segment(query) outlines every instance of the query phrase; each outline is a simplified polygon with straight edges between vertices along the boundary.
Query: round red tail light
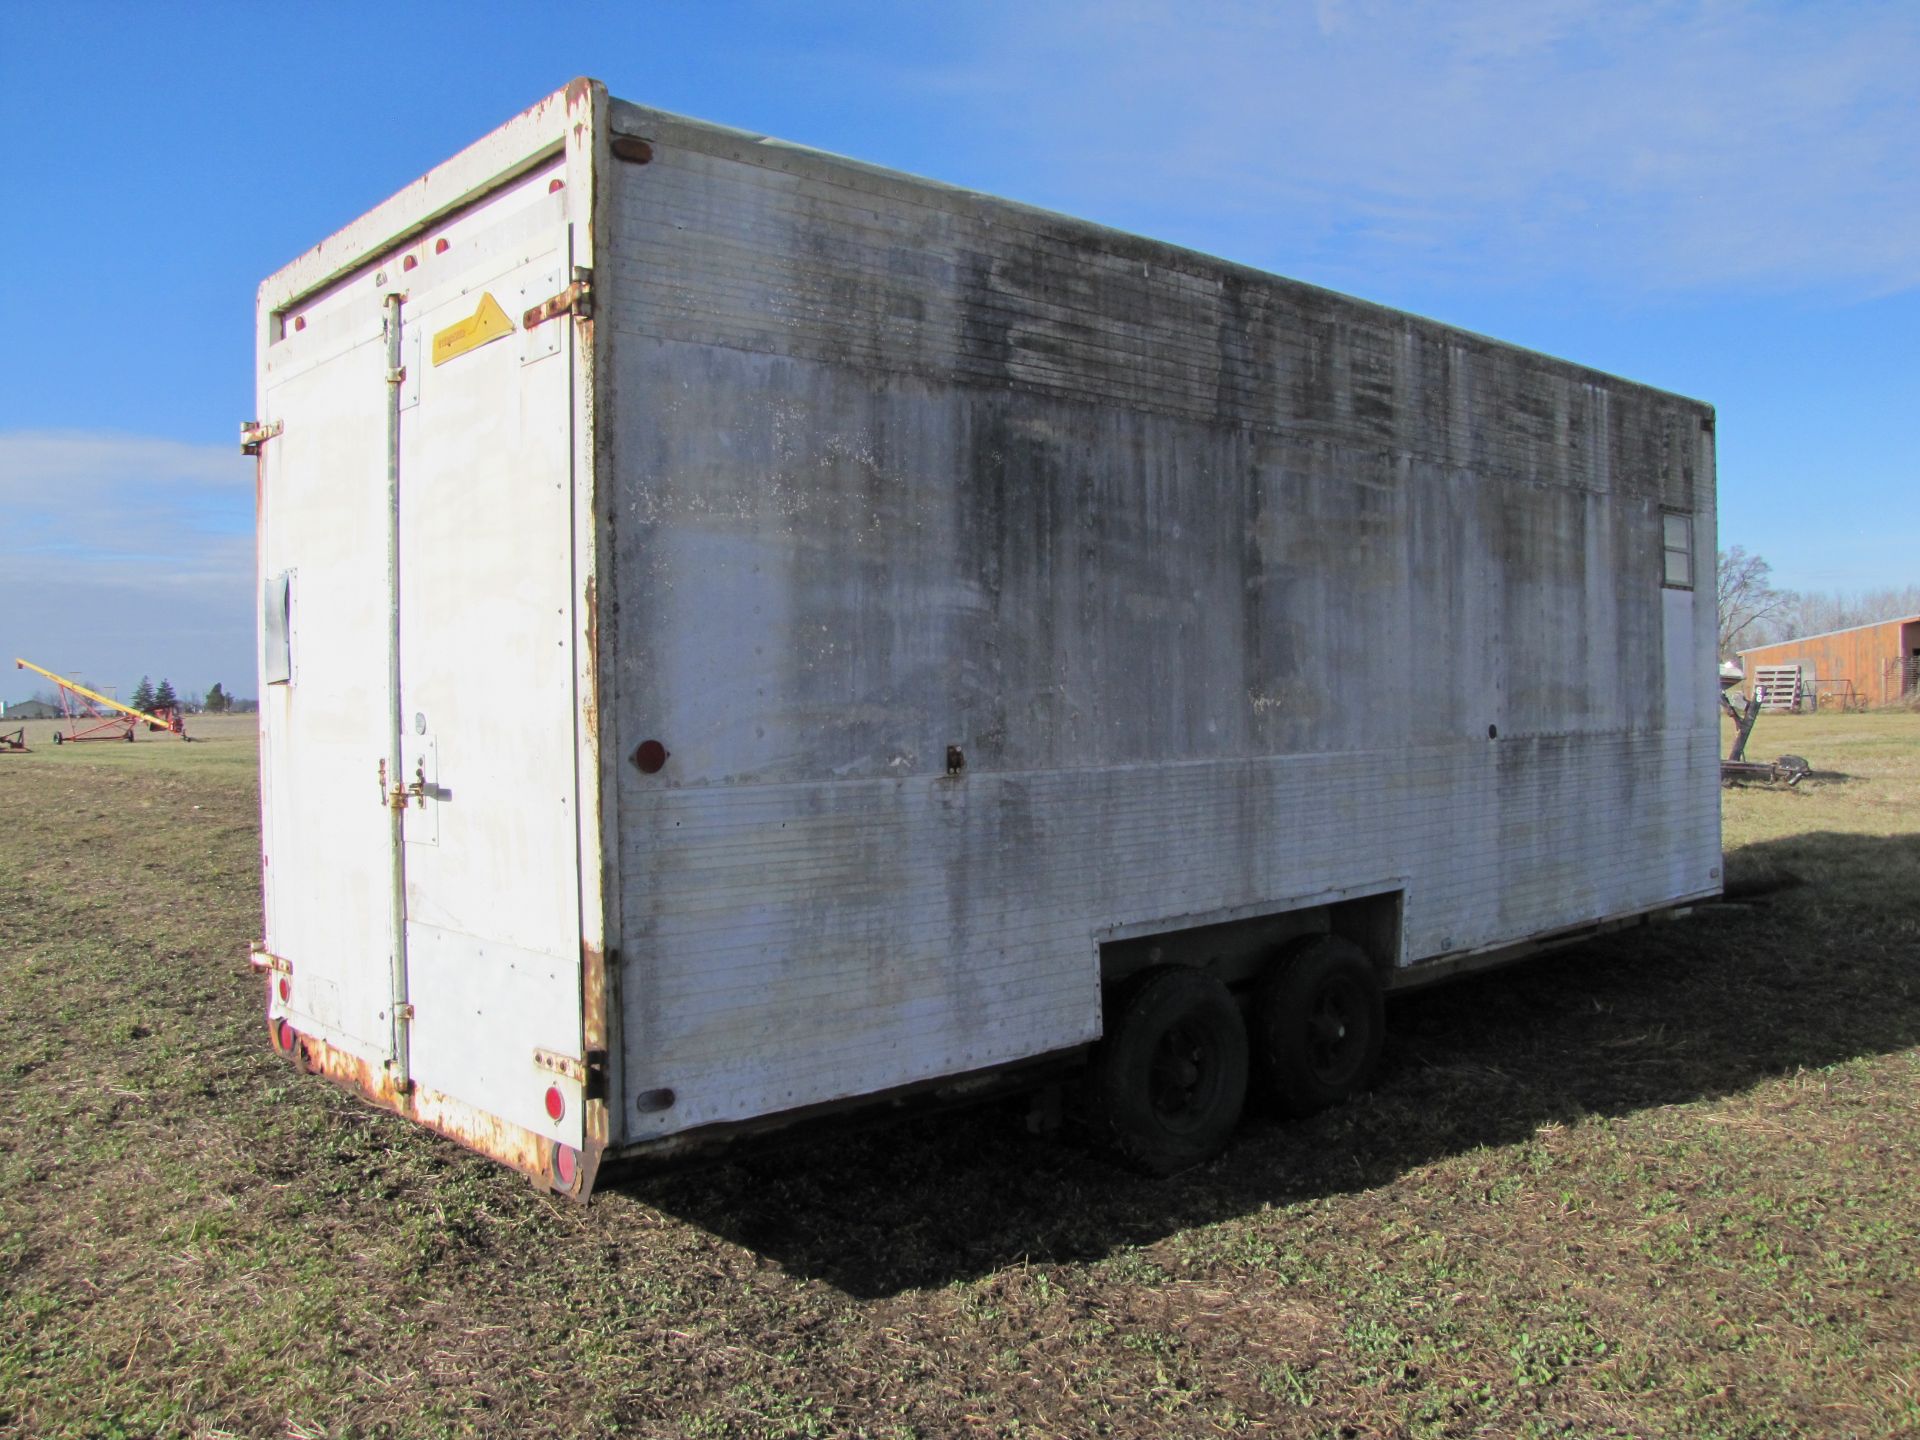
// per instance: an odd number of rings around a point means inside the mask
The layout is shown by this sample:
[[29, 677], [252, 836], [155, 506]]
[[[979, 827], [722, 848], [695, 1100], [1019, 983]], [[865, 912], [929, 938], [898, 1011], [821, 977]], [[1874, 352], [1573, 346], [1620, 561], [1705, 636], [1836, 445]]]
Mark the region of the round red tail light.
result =
[[564, 1117], [566, 1110], [565, 1096], [556, 1086], [550, 1086], [545, 1093], [544, 1101], [546, 1112], [550, 1119], [557, 1122]]
[[576, 1185], [578, 1178], [578, 1153], [570, 1147], [563, 1144], [554, 1144], [552, 1159], [552, 1175], [557, 1187], [570, 1192]]
[[288, 977], [282, 976], [278, 981], [277, 990], [280, 1000], [284, 1003], [290, 1001], [291, 993], [291, 983]]

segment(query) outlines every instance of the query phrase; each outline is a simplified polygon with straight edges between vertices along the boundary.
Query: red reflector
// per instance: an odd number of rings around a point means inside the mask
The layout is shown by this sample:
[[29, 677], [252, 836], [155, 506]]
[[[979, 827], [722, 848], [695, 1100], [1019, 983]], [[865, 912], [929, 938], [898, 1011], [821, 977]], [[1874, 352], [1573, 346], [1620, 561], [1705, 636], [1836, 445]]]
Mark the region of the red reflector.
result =
[[297, 1041], [297, 1034], [285, 1020], [276, 1020], [274, 1024], [274, 1038], [279, 1049], [284, 1053], [292, 1053]]
[[436, 241], [434, 249], [434, 253], [438, 254], [445, 253], [449, 247], [449, 241], [445, 238], [441, 238]]
[[303, 316], [295, 317], [294, 326], [295, 331], [302, 331], [307, 326]]
[[290, 1002], [291, 990], [290, 979], [284, 976], [279, 979], [277, 987], [279, 997], [282, 1002]]
[[545, 1093], [545, 1106], [546, 1112], [551, 1119], [555, 1121], [562, 1119], [565, 1113], [565, 1097], [557, 1087], [550, 1086]]
[[418, 262], [416, 257], [412, 255], [407, 255], [403, 260], [402, 271], [410, 271], [416, 267]]
[[565, 181], [559, 178], [554, 178], [549, 185], [549, 193], [556, 193], [564, 188]]
[[563, 1190], [572, 1190], [577, 1179], [577, 1153], [571, 1148], [562, 1144], [556, 1144], [553, 1151], [552, 1170], [554, 1180]]

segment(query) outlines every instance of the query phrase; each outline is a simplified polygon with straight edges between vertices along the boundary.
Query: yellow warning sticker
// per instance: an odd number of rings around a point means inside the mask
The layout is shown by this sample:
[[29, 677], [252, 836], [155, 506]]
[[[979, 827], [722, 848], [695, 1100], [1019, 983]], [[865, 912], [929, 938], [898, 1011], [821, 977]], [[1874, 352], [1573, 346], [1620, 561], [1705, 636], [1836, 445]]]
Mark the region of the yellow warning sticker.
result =
[[433, 338], [432, 363], [436, 367], [451, 359], [513, 332], [514, 324], [489, 291], [484, 292], [474, 314], [435, 333]]

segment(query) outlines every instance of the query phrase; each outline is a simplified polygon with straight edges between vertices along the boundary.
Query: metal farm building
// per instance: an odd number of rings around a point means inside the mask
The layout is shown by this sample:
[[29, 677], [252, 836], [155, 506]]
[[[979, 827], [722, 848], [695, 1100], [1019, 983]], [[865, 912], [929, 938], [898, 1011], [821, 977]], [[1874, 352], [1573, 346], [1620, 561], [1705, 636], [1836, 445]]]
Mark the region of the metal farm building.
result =
[[1801, 708], [1813, 704], [1891, 705], [1913, 696], [1920, 687], [1920, 615], [1909, 615], [1738, 652], [1748, 686], [1768, 681], [1761, 671], [1797, 670], [1799, 678], [1797, 691], [1790, 695], [1776, 690], [1770, 707]]

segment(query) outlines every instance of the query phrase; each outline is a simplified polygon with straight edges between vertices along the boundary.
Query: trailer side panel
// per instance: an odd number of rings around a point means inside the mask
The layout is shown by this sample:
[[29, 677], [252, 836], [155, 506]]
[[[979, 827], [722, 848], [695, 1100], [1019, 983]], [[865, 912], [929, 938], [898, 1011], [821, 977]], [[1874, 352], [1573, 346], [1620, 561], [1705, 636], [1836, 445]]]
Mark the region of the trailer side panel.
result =
[[[1718, 883], [1713, 637], [1713, 432], [1707, 407], [1356, 301], [1079, 223], [615, 104], [613, 124], [653, 141], [649, 163], [621, 167], [611, 186], [614, 548], [621, 594], [615, 717], [623, 755], [655, 740], [665, 764], [620, 769], [618, 875], [629, 1093], [650, 1097], [623, 1125], [636, 1140], [966, 1071], [1091, 1041], [1099, 1032], [1098, 940], [1120, 928], [1274, 909], [1341, 886], [1404, 890], [1404, 965], [1708, 894]], [[1669, 516], [1685, 516], [1693, 589], [1664, 585]]]
[[[650, 163], [621, 166], [611, 185], [612, 460], [621, 621], [615, 704], [622, 754], [655, 741], [665, 763], [621, 767], [619, 804], [627, 1091], [649, 1099], [623, 1119], [629, 1141], [831, 1100], [1072, 1047], [1100, 1033], [1098, 942], [1117, 930], [1274, 909], [1347, 886], [1404, 892], [1403, 964], [1467, 953], [1717, 890], [1719, 855], [1713, 679], [1714, 436], [1707, 407], [1346, 298], [1076, 222], [616, 104], [614, 125], [651, 139]], [[1669, 575], [1672, 517], [1684, 517], [1686, 576]]]

